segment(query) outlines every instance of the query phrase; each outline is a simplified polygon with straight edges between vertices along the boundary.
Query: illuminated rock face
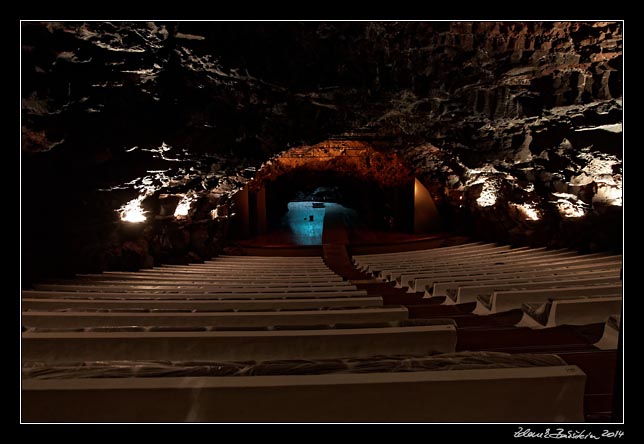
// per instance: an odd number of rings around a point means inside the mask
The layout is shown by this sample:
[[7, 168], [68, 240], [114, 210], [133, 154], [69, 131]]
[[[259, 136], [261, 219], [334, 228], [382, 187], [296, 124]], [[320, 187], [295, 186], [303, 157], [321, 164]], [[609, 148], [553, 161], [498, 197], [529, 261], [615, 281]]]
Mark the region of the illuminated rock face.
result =
[[447, 150], [427, 143], [403, 150], [402, 157], [407, 164], [416, 165], [415, 174], [421, 178], [443, 204], [443, 209], [452, 215], [453, 224], [487, 239], [555, 246], [571, 246], [582, 249], [621, 248], [622, 195], [621, 124], [613, 125], [621, 119], [619, 101], [604, 101], [583, 105], [553, 108], [538, 119], [506, 119], [484, 129], [492, 134], [485, 137], [474, 137], [468, 147], [458, 144]]
[[[154, 223], [137, 247], [153, 258], [196, 257], [215, 251], [225, 224], [213, 211], [225, 212], [226, 197], [252, 178], [266, 160], [293, 147], [313, 146], [341, 134], [366, 135], [371, 159], [389, 159], [394, 154], [425, 184], [449, 224], [489, 238], [541, 243], [570, 243], [581, 248], [621, 247], [621, 203], [622, 41], [620, 23], [417, 23], [238, 23], [22, 23], [23, 221], [31, 234], [25, 246], [26, 263], [33, 265], [48, 249], [54, 256], [41, 259], [44, 267], [65, 253], [78, 266], [95, 265], [119, 267], [119, 253], [130, 240], [123, 234], [118, 209], [145, 194], [142, 205], [149, 222], [161, 213], [160, 193], [182, 196], [193, 189], [197, 199], [180, 225], [173, 218]], [[174, 234], [174, 242], [162, 242], [164, 231], [192, 229], [193, 220], [204, 221], [209, 247], [204, 251], [192, 248], [203, 235], [201, 224], [195, 225], [194, 241]], [[381, 180], [397, 177], [385, 164]], [[43, 189], [57, 198], [42, 199]]]
[[281, 176], [299, 170], [310, 172], [321, 172], [330, 171], [351, 176], [360, 181], [367, 181], [377, 183], [384, 187], [397, 187], [410, 185], [413, 179], [409, 169], [394, 152], [378, 151], [370, 144], [362, 141], [348, 140], [330, 140], [310, 146], [304, 146], [291, 149], [277, 155], [263, 164], [250, 184], [251, 188], [256, 188], [268, 182], [274, 181]]

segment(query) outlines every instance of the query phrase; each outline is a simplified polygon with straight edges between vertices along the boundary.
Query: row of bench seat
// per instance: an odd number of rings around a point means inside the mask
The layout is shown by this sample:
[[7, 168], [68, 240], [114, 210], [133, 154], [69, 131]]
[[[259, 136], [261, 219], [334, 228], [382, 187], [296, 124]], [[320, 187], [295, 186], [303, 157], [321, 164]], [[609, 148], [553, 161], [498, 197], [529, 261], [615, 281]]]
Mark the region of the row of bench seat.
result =
[[[444, 371], [409, 371], [409, 367], [399, 366], [396, 371], [385, 371], [380, 357], [404, 355], [422, 357], [455, 353], [458, 334], [453, 320], [410, 320], [404, 306], [384, 306], [382, 297], [371, 295], [333, 273], [320, 258], [276, 258], [223, 256], [203, 264], [164, 266], [149, 270], [79, 275], [76, 279], [41, 282], [22, 292], [23, 419], [28, 421], [117, 422], [182, 422], [186, 421], [245, 422], [367, 422], [534, 421], [559, 422], [583, 420], [584, 372], [561, 361], [527, 366], [510, 357], [498, 368], [472, 368]], [[182, 375], [171, 372], [143, 378], [117, 377], [113, 373], [91, 378], [78, 373], [79, 363], [99, 361], [126, 373], [148, 362], [184, 362]], [[206, 362], [271, 362], [280, 361], [277, 374], [234, 376], [194, 374]], [[373, 363], [360, 373], [294, 374], [290, 367], [302, 360], [336, 360], [349, 358]], [[520, 403], [517, 394], [529, 387], [538, 393], [530, 403]], [[486, 352], [474, 352], [471, 358], [480, 362]]]
[[[348, 359], [248, 362], [213, 361], [191, 362], [132, 361], [127, 368], [120, 362], [73, 362], [54, 365], [39, 362], [23, 368], [23, 374], [31, 375], [23, 383], [23, 404], [28, 404], [27, 419], [63, 421], [73, 418], [77, 421], [158, 422], [212, 422], [214, 417], [219, 422], [485, 422], [493, 418], [509, 422], [527, 422], [578, 421], [582, 419], [579, 404], [586, 377], [576, 366], [567, 365], [561, 358], [551, 355], [510, 355], [499, 353], [450, 353], [433, 357], [400, 356]], [[65, 401], [65, 409], [60, 408], [61, 399]], [[530, 394], [530, 402], [525, 402], [526, 393]]]
[[409, 293], [424, 292], [424, 298], [443, 298], [442, 304], [463, 304], [476, 302], [474, 313], [480, 315], [496, 314], [515, 309], [522, 309], [524, 313], [523, 319], [517, 326], [540, 328], [566, 324], [578, 325], [603, 322], [618, 311], [621, 303], [621, 256], [602, 253], [582, 255], [570, 250], [549, 250], [545, 248], [514, 248], [495, 244], [469, 243], [461, 245], [421, 251], [355, 256], [354, 263], [364, 271], [368, 271], [381, 280], [395, 282], [398, 288], [408, 287]]

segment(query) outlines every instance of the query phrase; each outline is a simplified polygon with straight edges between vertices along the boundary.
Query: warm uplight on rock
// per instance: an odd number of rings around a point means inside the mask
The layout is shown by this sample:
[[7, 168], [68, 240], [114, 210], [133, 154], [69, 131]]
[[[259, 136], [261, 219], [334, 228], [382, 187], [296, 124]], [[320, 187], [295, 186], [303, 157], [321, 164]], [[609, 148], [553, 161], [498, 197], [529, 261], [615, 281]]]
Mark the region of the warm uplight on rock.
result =
[[483, 187], [479, 196], [476, 201], [480, 207], [487, 207], [492, 206], [496, 203], [497, 197], [497, 189], [491, 182], [487, 181], [483, 183]]
[[265, 162], [259, 170], [250, 185], [250, 190], [256, 190], [263, 184], [274, 180], [285, 173], [299, 169], [304, 169], [315, 172], [330, 171], [344, 173], [361, 180], [374, 180], [386, 186], [396, 186], [412, 183], [407, 169], [401, 161], [397, 154], [378, 151], [368, 143], [355, 140], [343, 139], [341, 140], [329, 140], [310, 146], [303, 145], [287, 150]]
[[141, 206], [141, 203], [144, 197], [145, 196], [140, 196], [137, 198], [132, 200], [118, 210], [119, 211], [121, 220], [126, 222], [137, 223], [144, 222], [146, 219], [145, 212]]
[[599, 203], [617, 206], [622, 206], [622, 192], [621, 181], [617, 182], [612, 179], [607, 181], [597, 181], [597, 191], [593, 198], [593, 204]]
[[512, 204], [519, 212], [523, 216], [525, 220], [530, 220], [535, 221], [540, 219], [540, 214], [535, 204], [531, 204], [527, 203], [528, 204]]
[[584, 216], [586, 213], [583, 207], [577, 206], [571, 202], [567, 201], [557, 201], [558, 208], [561, 215], [567, 218], [576, 218]]
[[551, 193], [558, 198], [557, 200], [552, 202], [556, 205], [561, 216], [565, 218], [578, 218], [584, 216], [586, 213], [586, 209], [583, 202], [579, 201], [575, 195], [567, 193]]
[[195, 199], [194, 193], [190, 192], [184, 196], [178, 204], [173, 215], [178, 218], [185, 217], [188, 215], [192, 203]]

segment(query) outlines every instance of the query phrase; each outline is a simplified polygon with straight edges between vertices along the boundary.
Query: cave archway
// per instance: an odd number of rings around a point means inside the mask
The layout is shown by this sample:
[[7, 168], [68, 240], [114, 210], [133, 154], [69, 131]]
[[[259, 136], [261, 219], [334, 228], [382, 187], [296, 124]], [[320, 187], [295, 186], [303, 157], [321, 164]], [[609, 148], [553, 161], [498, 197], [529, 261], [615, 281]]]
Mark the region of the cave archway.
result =
[[[339, 217], [341, 212], [345, 222], [350, 219], [354, 222], [352, 228], [409, 233], [423, 233], [440, 229], [440, 216], [428, 191], [414, 176], [413, 172], [392, 150], [377, 150], [370, 143], [358, 140], [334, 139], [310, 146], [297, 147], [286, 151], [266, 162], [257, 172], [256, 176], [234, 198], [237, 221], [233, 226], [233, 236], [239, 238], [265, 234], [280, 227], [293, 202], [317, 202], [320, 208], [334, 204], [332, 213]], [[311, 208], [308, 222], [320, 224]], [[350, 216], [351, 211], [355, 212], [356, 217]]]

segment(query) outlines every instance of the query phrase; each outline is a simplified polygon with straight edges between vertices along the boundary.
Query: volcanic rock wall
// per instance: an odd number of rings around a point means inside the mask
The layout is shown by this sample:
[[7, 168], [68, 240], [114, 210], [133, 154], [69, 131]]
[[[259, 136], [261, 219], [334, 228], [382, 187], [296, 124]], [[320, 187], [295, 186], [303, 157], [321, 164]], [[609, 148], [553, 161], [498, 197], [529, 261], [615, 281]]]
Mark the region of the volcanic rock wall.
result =
[[[32, 275], [110, 268], [134, 268], [158, 262], [197, 260], [216, 253], [226, 232], [227, 199], [270, 157], [295, 146], [312, 145], [343, 133], [377, 135], [379, 150], [394, 150], [427, 186], [452, 227], [486, 238], [536, 244], [569, 245], [584, 249], [621, 249], [622, 117], [622, 52], [621, 23], [515, 22], [506, 23], [348, 22], [318, 23], [242, 22], [26, 23], [22, 23], [22, 181], [23, 265]], [[138, 197], [148, 219], [140, 227], [121, 222], [117, 209]], [[173, 218], [171, 204], [190, 193], [193, 203], [186, 218]]]
[[570, 246], [583, 250], [621, 249], [622, 189], [621, 27], [613, 23], [454, 24], [431, 45], [435, 57], [443, 62], [435, 69], [443, 74], [443, 81], [434, 96], [443, 100], [430, 99], [429, 112], [422, 112], [422, 99], [406, 90], [401, 93], [397, 108], [384, 117], [384, 127], [402, 131], [406, 140], [419, 139], [418, 145], [410, 142], [402, 153], [440, 202], [444, 212], [452, 217], [452, 224], [487, 239], [539, 245]]

